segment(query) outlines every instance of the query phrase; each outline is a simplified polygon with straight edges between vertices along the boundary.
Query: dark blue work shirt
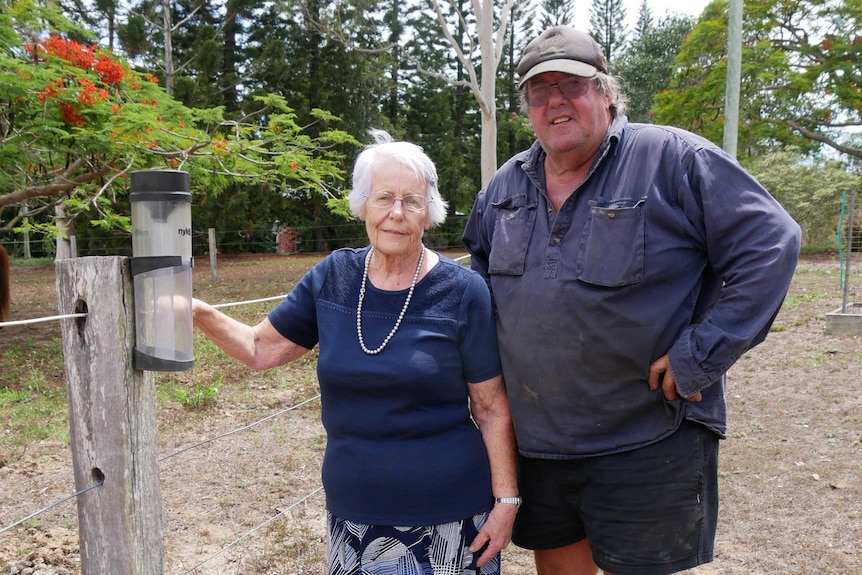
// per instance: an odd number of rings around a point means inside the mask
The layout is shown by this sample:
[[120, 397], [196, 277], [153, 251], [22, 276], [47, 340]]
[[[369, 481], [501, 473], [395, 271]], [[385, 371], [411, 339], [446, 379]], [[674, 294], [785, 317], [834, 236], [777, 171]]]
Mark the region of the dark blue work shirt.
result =
[[[547, 197], [543, 166], [545, 154], [538, 142], [506, 163], [477, 197], [463, 239], [472, 256], [472, 267], [487, 279], [495, 302], [500, 350], [519, 449], [524, 455], [547, 458], [572, 458], [625, 451], [657, 441], [673, 432], [685, 418], [700, 422], [724, 437], [726, 430], [725, 373], [743, 353], [764, 339], [786, 294], [798, 258], [800, 229], [773, 197], [732, 158], [708, 140], [676, 128], [628, 123], [623, 116], [615, 120], [586, 178], [556, 213]], [[684, 398], [701, 391], [702, 402], [668, 401], [647, 385], [649, 365], [667, 352], [679, 392]]]

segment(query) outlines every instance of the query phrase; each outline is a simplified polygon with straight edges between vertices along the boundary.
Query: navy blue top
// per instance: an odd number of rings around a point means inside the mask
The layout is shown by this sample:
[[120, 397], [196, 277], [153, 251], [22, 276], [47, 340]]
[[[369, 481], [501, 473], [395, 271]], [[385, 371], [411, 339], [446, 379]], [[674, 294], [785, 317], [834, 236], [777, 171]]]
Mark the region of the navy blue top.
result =
[[[328, 436], [322, 472], [328, 510], [338, 517], [366, 524], [416, 526], [437, 524], [466, 519], [493, 506], [488, 458], [481, 436], [471, 417], [468, 404], [468, 382], [482, 382], [501, 373], [490, 294], [481, 276], [443, 256], [418, 284], [400, 328], [381, 353], [372, 356], [363, 352], [358, 341], [355, 313], [367, 249], [338, 249], [312, 268], [285, 299], [268, 316], [276, 331], [301, 346], [311, 348], [319, 342], [318, 376], [321, 390], [322, 420]], [[376, 349], [392, 329], [409, 291], [382, 291], [367, 283], [361, 326], [367, 348]]]
[[[681, 130], [663, 126], [628, 124], [625, 118], [616, 118], [585, 179], [556, 212], [547, 198], [543, 167], [546, 155], [539, 144], [507, 161], [477, 198], [463, 239], [472, 256], [472, 266], [489, 281], [498, 314], [498, 335], [518, 447], [524, 455], [547, 458], [572, 458], [619, 452], [652, 443], [672, 433], [685, 418], [700, 422], [722, 436], [726, 433], [725, 373], [744, 352], [764, 339], [781, 305], [794, 272], [800, 244], [800, 228], [773, 197], [732, 158], [706, 139]], [[702, 402], [666, 401], [660, 391], [651, 391], [647, 384], [649, 365], [667, 352], [677, 386], [684, 398], [701, 391]]]

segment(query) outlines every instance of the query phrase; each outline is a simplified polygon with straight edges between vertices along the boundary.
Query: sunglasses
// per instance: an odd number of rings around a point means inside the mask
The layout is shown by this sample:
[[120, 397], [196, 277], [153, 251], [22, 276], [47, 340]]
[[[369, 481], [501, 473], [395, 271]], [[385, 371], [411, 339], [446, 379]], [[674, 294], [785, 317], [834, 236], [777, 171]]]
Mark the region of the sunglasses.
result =
[[559, 89], [562, 96], [567, 99], [574, 99], [579, 98], [588, 92], [591, 81], [596, 77], [588, 78], [576, 76], [565, 78], [556, 82], [530, 85], [527, 89], [525, 94], [528, 105], [532, 107], [540, 107], [547, 104], [555, 87]]

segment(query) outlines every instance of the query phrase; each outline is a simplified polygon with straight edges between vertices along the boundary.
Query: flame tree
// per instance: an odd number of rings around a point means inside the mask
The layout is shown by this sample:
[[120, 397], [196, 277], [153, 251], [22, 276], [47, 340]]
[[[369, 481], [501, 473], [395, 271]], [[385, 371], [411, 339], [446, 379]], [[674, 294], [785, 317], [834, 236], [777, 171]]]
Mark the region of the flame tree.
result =
[[301, 190], [327, 195], [337, 203], [343, 178], [342, 157], [337, 150], [358, 143], [344, 132], [326, 127], [338, 119], [322, 110], [312, 111], [317, 123], [313, 136], [297, 124], [295, 114], [284, 99], [275, 95], [262, 95], [251, 100], [257, 108], [226, 117], [223, 108], [191, 109], [167, 95], [156, 76], [137, 70], [107, 50], [85, 40], [87, 33], [75, 28], [59, 14], [28, 0], [0, 1], [0, 142], [0, 233], [27, 229], [58, 234], [56, 210], [69, 220], [85, 213], [94, 225], [128, 227], [128, 215], [115, 209], [118, 198], [126, 195], [130, 171], [162, 167], [189, 171], [194, 193], [199, 200], [215, 197], [242, 182], [268, 191]]

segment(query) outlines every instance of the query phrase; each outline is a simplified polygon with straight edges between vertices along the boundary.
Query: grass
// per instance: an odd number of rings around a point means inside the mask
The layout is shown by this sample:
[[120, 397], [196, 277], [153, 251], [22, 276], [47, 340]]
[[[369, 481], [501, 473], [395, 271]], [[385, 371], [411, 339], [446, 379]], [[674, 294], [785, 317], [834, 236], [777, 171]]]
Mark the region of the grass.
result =
[[804, 292], [804, 293], [793, 295], [786, 298], [783, 305], [790, 307], [797, 307], [804, 303], [816, 303], [816, 302], [829, 299], [830, 294], [823, 292]]
[[193, 410], [204, 410], [214, 405], [219, 396], [219, 392], [223, 382], [224, 376], [219, 376], [213, 384], [199, 383], [195, 383], [189, 387], [173, 379], [169, 379], [167, 382], [157, 386], [157, 395], [163, 403], [167, 401], [174, 401], [187, 408]]
[[69, 443], [68, 414], [65, 388], [49, 381], [48, 373], [63, 373], [63, 360], [59, 337], [39, 345], [30, 342], [7, 349], [0, 357], [0, 442], [3, 447], [17, 447], [48, 438], [56, 438], [65, 443]]
[[0, 445], [7, 447], [17, 447], [49, 438], [55, 438], [66, 444], [69, 444], [68, 415], [65, 388], [48, 385], [43, 374], [32, 372], [27, 380], [20, 385], [13, 387], [8, 386], [0, 387], [0, 424], [4, 432], [0, 436]]
[[61, 338], [57, 337], [46, 341], [39, 342], [27, 341], [23, 344], [10, 346], [0, 357], [2, 368], [0, 372], [0, 386], [17, 387], [30, 379], [30, 374], [34, 372], [45, 373], [63, 372], [64, 366], [62, 352]]
[[838, 271], [830, 269], [798, 269], [794, 272], [796, 276], [804, 276], [808, 275], [823, 276], [838, 276]]
[[281, 518], [271, 523], [267, 528], [273, 535], [272, 540], [276, 542], [267, 550], [270, 552], [258, 558], [259, 568], [275, 569], [286, 560], [308, 566], [303, 572], [310, 572], [318, 570], [320, 565], [325, 563], [324, 554], [325, 546], [320, 544], [316, 533], [306, 527], [298, 526]]
[[53, 259], [48, 257], [41, 257], [39, 258], [10, 258], [10, 266], [14, 267], [16, 266], [20, 267], [37, 266], [44, 266], [53, 264]]

